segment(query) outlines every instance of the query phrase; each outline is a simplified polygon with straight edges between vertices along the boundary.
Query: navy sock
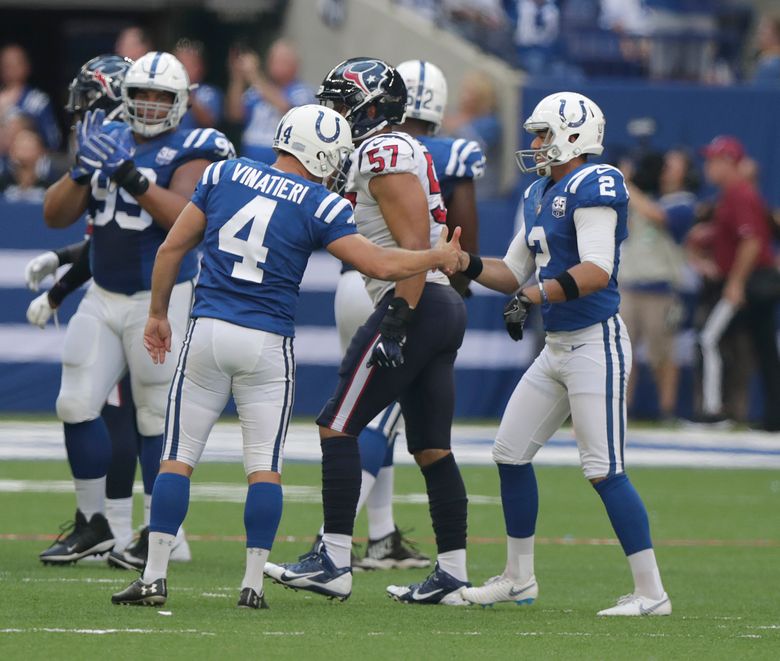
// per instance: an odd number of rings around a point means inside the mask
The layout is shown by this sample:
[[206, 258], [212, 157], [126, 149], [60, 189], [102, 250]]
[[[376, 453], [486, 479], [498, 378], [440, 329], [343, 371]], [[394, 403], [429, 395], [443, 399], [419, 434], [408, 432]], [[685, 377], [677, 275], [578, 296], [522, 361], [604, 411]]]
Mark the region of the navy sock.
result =
[[438, 553], [461, 549], [465, 549], [467, 532], [467, 505], [468, 501], [464, 484], [454, 457], [451, 453], [427, 466], [420, 468], [426, 483], [431, 520], [436, 539]]
[[107, 474], [111, 459], [111, 442], [105, 422], [100, 417], [94, 420], [77, 423], [64, 423], [65, 446], [73, 477], [77, 479], [95, 479], [103, 477]]
[[644, 505], [638, 493], [625, 474], [618, 474], [593, 485], [603, 501], [614, 530], [624, 551], [627, 556], [652, 547], [648, 516]]
[[115, 499], [131, 497], [136, 469], [139, 439], [136, 428], [135, 413], [132, 406], [123, 405], [119, 407], [107, 404], [103, 409], [101, 415], [105, 422], [110, 436], [112, 451], [111, 460], [106, 478], [106, 498]]
[[172, 473], [160, 473], [155, 481], [152, 496], [150, 519], [150, 524], [149, 528], [151, 532], [159, 532], [176, 535], [186, 516], [189, 502], [190, 478]]
[[252, 548], [271, 549], [281, 519], [283, 498], [281, 485], [268, 482], [260, 482], [249, 485], [244, 510], [244, 521], [247, 539], [246, 546]]
[[156, 435], [154, 436], [141, 436], [141, 449], [140, 456], [144, 493], [148, 494], [152, 492], [159, 469], [163, 447], [163, 435]]
[[367, 472], [376, 477], [383, 464], [388, 448], [388, 440], [386, 436], [376, 429], [365, 428], [358, 437], [358, 441], [362, 470]]
[[350, 436], [341, 436], [321, 440], [322, 456], [322, 491], [324, 522], [324, 532], [352, 536], [361, 485], [361, 466], [357, 438]]
[[526, 538], [534, 535], [538, 511], [538, 489], [534, 470], [531, 464], [518, 465], [504, 464], [497, 464], [500, 477], [501, 497], [507, 535], [514, 538]]

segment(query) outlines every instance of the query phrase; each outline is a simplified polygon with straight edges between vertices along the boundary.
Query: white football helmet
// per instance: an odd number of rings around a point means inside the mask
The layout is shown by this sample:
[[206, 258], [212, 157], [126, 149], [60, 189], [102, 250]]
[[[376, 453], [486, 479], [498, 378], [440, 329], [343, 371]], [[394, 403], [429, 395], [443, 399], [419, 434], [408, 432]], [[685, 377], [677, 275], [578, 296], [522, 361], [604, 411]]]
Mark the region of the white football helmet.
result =
[[441, 125], [448, 97], [447, 83], [443, 73], [437, 66], [429, 62], [420, 60], [410, 60], [397, 65], [396, 70], [403, 78], [407, 91], [406, 117], [418, 119], [429, 122], [433, 125], [432, 135], [437, 133]]
[[320, 178], [330, 177], [336, 170], [341, 168], [344, 161], [354, 149], [350, 124], [337, 111], [313, 103], [293, 108], [287, 112], [278, 124], [273, 144], [274, 149], [288, 153], [298, 159], [311, 174]]
[[[127, 71], [122, 86], [122, 96], [125, 120], [134, 132], [147, 137], [152, 137], [177, 127], [187, 110], [190, 85], [189, 77], [180, 61], [170, 53], [153, 51], [139, 58]], [[135, 100], [135, 96], [140, 89], [166, 91], [174, 96], [172, 103], [167, 103]]]
[[605, 118], [599, 107], [590, 99], [580, 94], [572, 92], [560, 92], [548, 96], [541, 100], [524, 124], [524, 129], [530, 133], [537, 134], [544, 132], [542, 146], [538, 149], [528, 149], [516, 151], [515, 156], [519, 169], [525, 173], [536, 172], [544, 176], [549, 176], [551, 166], [563, 164], [577, 157], [587, 154], [600, 155], [603, 151], [603, 141], [605, 125]]

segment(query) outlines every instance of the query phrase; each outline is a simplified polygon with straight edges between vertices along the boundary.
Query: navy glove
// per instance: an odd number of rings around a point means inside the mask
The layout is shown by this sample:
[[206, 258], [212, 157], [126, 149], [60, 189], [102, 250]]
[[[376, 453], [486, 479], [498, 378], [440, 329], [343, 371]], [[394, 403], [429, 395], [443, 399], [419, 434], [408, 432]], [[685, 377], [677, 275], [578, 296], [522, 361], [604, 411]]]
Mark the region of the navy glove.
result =
[[511, 338], [515, 341], [522, 340], [524, 325], [527, 319], [530, 309], [533, 304], [529, 298], [520, 292], [510, 299], [504, 308], [503, 315], [506, 328]]
[[367, 363], [368, 367], [374, 366], [392, 368], [401, 366], [404, 362], [403, 349], [406, 342], [406, 330], [412, 318], [412, 312], [406, 300], [400, 297], [395, 297], [390, 303], [379, 328], [380, 336], [372, 351], [371, 357]]

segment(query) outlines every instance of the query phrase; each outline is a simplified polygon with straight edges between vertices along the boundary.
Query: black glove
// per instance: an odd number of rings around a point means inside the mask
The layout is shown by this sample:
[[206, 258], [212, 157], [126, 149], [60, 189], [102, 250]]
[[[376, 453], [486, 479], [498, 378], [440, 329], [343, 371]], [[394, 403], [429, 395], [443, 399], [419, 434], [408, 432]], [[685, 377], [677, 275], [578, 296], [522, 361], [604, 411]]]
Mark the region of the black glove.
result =
[[404, 362], [403, 350], [406, 340], [406, 329], [412, 318], [413, 313], [406, 300], [400, 297], [395, 297], [390, 303], [379, 328], [380, 332], [379, 340], [374, 347], [370, 358], [367, 364], [368, 367], [374, 366], [391, 368], [401, 366]]
[[504, 308], [503, 314], [506, 328], [511, 338], [515, 341], [521, 340], [523, 336], [523, 329], [530, 309], [533, 304], [529, 298], [523, 294], [519, 293], [510, 299]]

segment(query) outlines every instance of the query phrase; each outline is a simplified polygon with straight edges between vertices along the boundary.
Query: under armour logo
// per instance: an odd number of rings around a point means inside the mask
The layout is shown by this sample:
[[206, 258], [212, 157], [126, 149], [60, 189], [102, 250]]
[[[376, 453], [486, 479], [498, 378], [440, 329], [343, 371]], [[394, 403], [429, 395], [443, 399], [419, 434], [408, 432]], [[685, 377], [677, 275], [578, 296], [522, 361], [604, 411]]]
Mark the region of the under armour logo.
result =
[[327, 136], [322, 133], [321, 128], [322, 121], [326, 114], [322, 111], [319, 111], [315, 126], [315, 130], [319, 139], [326, 143], [331, 143], [338, 139], [341, 131], [340, 124], [340, 118], [335, 117], [335, 131], [331, 136]]
[[579, 103], [582, 113], [580, 118], [572, 123], [568, 121], [565, 113], [566, 99], [561, 99], [559, 109], [559, 115], [562, 121], [570, 128], [576, 128], [584, 124], [587, 118], [587, 113], [584, 100], [580, 99]]
[[157, 591], [157, 585], [158, 584], [154, 583], [148, 586], [145, 585], [141, 587], [141, 592], [144, 596], [148, 594], [155, 594]]

